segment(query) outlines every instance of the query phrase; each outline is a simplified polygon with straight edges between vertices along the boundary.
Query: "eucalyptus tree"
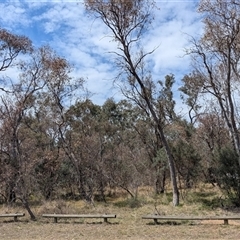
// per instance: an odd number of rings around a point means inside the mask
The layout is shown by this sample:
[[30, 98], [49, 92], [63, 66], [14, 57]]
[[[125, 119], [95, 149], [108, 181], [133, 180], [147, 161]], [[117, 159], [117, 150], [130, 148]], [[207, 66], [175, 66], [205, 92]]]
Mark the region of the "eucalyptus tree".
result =
[[[46, 84], [42, 92], [39, 94], [38, 103], [41, 107], [39, 110], [40, 112], [43, 108], [48, 113], [50, 126], [49, 133], [55, 139], [54, 143], [59, 149], [62, 156], [62, 160], [68, 158], [68, 159], [77, 171], [76, 178], [77, 183], [77, 187], [80, 192], [85, 199], [89, 199], [84, 188], [82, 183], [83, 175], [80, 168], [78, 164], [81, 159], [81, 155], [77, 155], [74, 147], [79, 143], [78, 141], [70, 142], [72, 136], [71, 135], [72, 122], [68, 119], [68, 115], [72, 110], [70, 107], [71, 103], [81, 98], [80, 94], [83, 84], [84, 80], [81, 78], [73, 78], [71, 75], [72, 67], [65, 58], [58, 55], [48, 47], [46, 52], [45, 57], [43, 57], [43, 61], [47, 67], [45, 72], [47, 79]], [[88, 129], [87, 128], [83, 130], [87, 132], [84, 133], [87, 134]], [[59, 167], [63, 167], [61, 163]]]
[[201, 115], [201, 111], [204, 111], [203, 106], [204, 104], [198, 100], [201, 99], [201, 93], [202, 91], [201, 82], [198, 82], [195, 78], [195, 73], [192, 74], [186, 75], [185, 75], [182, 80], [183, 84], [179, 89], [181, 93], [180, 96], [184, 103], [185, 104], [187, 105], [188, 109], [188, 117], [192, 126], [196, 125], [195, 124], [198, 120], [199, 115]]
[[[1, 103], [0, 112], [1, 110], [1, 129], [4, 137], [1, 140], [1, 159], [5, 159], [8, 171], [6, 173], [6, 187], [8, 198], [13, 201], [19, 198], [28, 212], [32, 220], [37, 219], [31, 210], [29, 202], [29, 196], [35, 192], [37, 183], [36, 166], [43, 161], [42, 147], [44, 143], [39, 140], [38, 129], [40, 129], [42, 122], [32, 122], [33, 116], [41, 112], [41, 108], [42, 104], [48, 105], [50, 111], [51, 107], [51, 101], [49, 101], [50, 91], [50, 86], [57, 88], [62, 85], [61, 79], [56, 77], [64, 72], [62, 70], [65, 66], [65, 59], [58, 56], [48, 47], [43, 47], [36, 49], [29, 46], [28, 56], [15, 63], [13, 70], [20, 74], [16, 79], [7, 78], [8, 82], [2, 90]], [[57, 156], [53, 151], [45, 152], [45, 161], [53, 163]], [[54, 118], [54, 113], [52, 110], [51, 117]], [[6, 60], [3, 66], [7, 66]], [[8, 51], [12, 52], [14, 48]], [[51, 130], [47, 133], [51, 134]], [[47, 144], [45, 137], [45, 144]]]
[[162, 106], [156, 105], [155, 84], [149, 71], [146, 67], [145, 58], [152, 52], [146, 52], [140, 47], [142, 38], [146, 32], [153, 18], [151, 12], [154, 7], [154, 1], [136, 0], [131, 1], [125, 0], [107, 0], [86, 0], [85, 2], [88, 12], [101, 19], [104, 24], [109, 28], [112, 33], [112, 39], [118, 43], [118, 51], [116, 51], [116, 66], [119, 67], [119, 78], [126, 81], [125, 89], [123, 89], [123, 93], [130, 99], [134, 101], [142, 108], [146, 111], [153, 121], [156, 127], [157, 133], [160, 138], [167, 155], [173, 191], [173, 205], [179, 205], [179, 193], [177, 183], [176, 174], [173, 156], [168, 142], [164, 132], [164, 126], [163, 122], [164, 116], [164, 112], [159, 111], [159, 107], [163, 110]]
[[220, 164], [219, 158], [219, 154], [223, 149], [231, 147], [231, 139], [228, 132], [224, 119], [219, 114], [218, 110], [214, 110], [213, 107], [210, 112], [201, 115], [198, 120], [198, 126], [196, 129], [195, 145], [202, 159], [201, 163], [202, 165], [202, 171], [205, 176], [207, 181], [215, 185], [217, 178], [221, 178], [223, 176], [217, 176], [217, 169], [219, 168]]
[[[193, 58], [193, 72], [189, 76], [201, 92], [209, 96], [204, 98], [207, 99], [211, 98], [218, 103], [219, 113], [224, 120], [231, 137], [233, 147], [238, 155], [240, 156], [239, 118], [238, 98], [239, 92], [240, 74], [239, 76], [240, 46], [240, 6], [239, 1], [233, 0], [228, 1], [220, 0], [201, 0], [199, 4], [199, 12], [203, 15], [204, 32], [199, 40], [192, 39], [192, 47], [189, 51]], [[239, 156], [238, 164], [240, 167], [240, 158]]]
[[1, 84], [0, 91], [1, 89], [1, 104], [0, 108], [1, 116], [1, 148], [0, 150], [1, 158], [4, 162], [6, 172], [4, 172], [5, 179], [4, 184], [6, 188], [6, 200], [11, 202], [16, 200], [17, 190], [20, 190], [21, 194], [21, 199], [24, 205], [29, 212], [32, 219], [36, 219], [30, 209], [27, 201], [25, 192], [26, 188], [23, 187], [23, 176], [21, 168], [24, 163], [20, 155], [19, 129], [26, 109], [31, 105], [33, 92], [37, 89], [39, 85], [33, 86], [34, 79], [32, 79], [27, 83], [22, 74], [21, 83], [17, 84], [3, 74], [4, 71], [11, 69], [15, 66], [15, 72], [19, 66], [21, 69], [21, 64], [17, 61], [17, 57], [22, 54], [32, 54], [33, 48], [30, 40], [26, 37], [14, 34], [4, 29], [0, 29], [0, 42], [1, 46], [0, 51], [0, 62]]
[[136, 196], [138, 186], [143, 184], [144, 178], [141, 177], [143, 172], [142, 169], [146, 170], [140, 163], [144, 157], [144, 149], [139, 144], [136, 133], [132, 128], [134, 118], [133, 110], [130, 103], [124, 100], [117, 103], [111, 99], [107, 99], [101, 107], [92, 103], [90, 100], [80, 101], [70, 107], [66, 114], [66, 122], [69, 126], [65, 136], [65, 140], [74, 156], [78, 156], [73, 165], [73, 171], [76, 177], [76, 181], [81, 197], [88, 201], [93, 201], [97, 194], [103, 201], [105, 198], [105, 192], [107, 188], [111, 190], [116, 187], [120, 187], [129, 193], [132, 197]]
[[93, 203], [95, 193], [100, 191], [101, 196], [104, 197], [105, 180], [102, 173], [105, 169], [102, 155], [104, 151], [104, 140], [99, 130], [101, 127], [100, 114], [101, 110], [100, 106], [94, 104], [88, 99], [84, 101], [79, 101], [68, 109], [64, 117], [66, 120], [64, 124], [67, 126], [65, 134], [61, 136], [60, 140], [64, 143], [63, 147], [73, 167], [75, 178], [75, 183], [81, 198], [89, 202]]
[[190, 121], [190, 123], [185, 120], [180, 120], [176, 123], [172, 124], [168, 127], [168, 135], [171, 139], [171, 146], [173, 150], [174, 157], [177, 159], [176, 166], [179, 178], [181, 183], [183, 183], [185, 188], [190, 188], [197, 184], [203, 175], [202, 172], [202, 160], [200, 150], [196, 140], [199, 136], [196, 134], [198, 129], [194, 127]]
[[55, 196], [54, 194], [58, 188], [59, 185], [60, 171], [64, 157], [63, 151], [58, 144], [58, 130], [56, 126], [52, 120], [52, 113], [48, 105], [40, 105], [40, 103], [36, 101], [33, 107], [31, 112], [26, 116], [24, 120], [26, 132], [28, 132], [28, 136], [31, 140], [31, 145], [34, 150], [32, 156], [32, 160], [34, 164], [32, 175], [33, 175], [35, 179], [33, 184], [34, 186], [34, 195], [38, 196], [38, 198], [44, 197], [45, 200], [48, 200]]
[[105, 146], [104, 157], [106, 164], [106, 170], [105, 174], [109, 180], [109, 185], [112, 187], [119, 187], [125, 190], [133, 198], [137, 198], [138, 189], [140, 185], [147, 185], [149, 176], [151, 176], [150, 171], [147, 153], [144, 145], [139, 137], [139, 135], [135, 128], [141, 118], [141, 114], [138, 108], [125, 99], [117, 103], [111, 99], [109, 99], [103, 104], [101, 113], [102, 119], [101, 124], [102, 131], [105, 135]]
[[[139, 117], [134, 128], [138, 133], [141, 140], [145, 146], [146, 150], [148, 154], [148, 158], [151, 164], [150, 168], [151, 168], [153, 172], [152, 176], [153, 176], [154, 185], [156, 194], [164, 193], [165, 189], [166, 182], [170, 175], [166, 173], [169, 171], [168, 161], [168, 157], [164, 149], [163, 144], [160, 137], [157, 126], [147, 111], [142, 108], [138, 110]], [[165, 75], [165, 81], [158, 81], [158, 83], [161, 88], [158, 96], [154, 103], [158, 114], [161, 118], [161, 123], [164, 128], [164, 132], [167, 138], [172, 140], [170, 134], [169, 130], [169, 125], [172, 125], [178, 118], [175, 113], [174, 109], [175, 105], [175, 101], [173, 100], [173, 96], [172, 87], [175, 81], [174, 75]], [[167, 142], [171, 145], [170, 141]]]
[[36, 219], [30, 208], [28, 201], [31, 185], [30, 174], [33, 168], [33, 162], [31, 158], [33, 152], [31, 152], [32, 148], [29, 140], [24, 134], [25, 117], [28, 115], [35, 102], [37, 92], [43, 89], [45, 85], [45, 70], [41, 61], [44, 54], [43, 49], [36, 51], [32, 51], [26, 61], [20, 61], [17, 66], [19, 69], [19, 79], [14, 79], [11, 84], [8, 84], [8, 94], [1, 95], [1, 118], [3, 131], [8, 134], [3, 138], [6, 152], [5, 150], [0, 153], [5, 154], [9, 162], [9, 176], [7, 185], [10, 187], [9, 191], [10, 201], [14, 193], [23, 203], [33, 220]]

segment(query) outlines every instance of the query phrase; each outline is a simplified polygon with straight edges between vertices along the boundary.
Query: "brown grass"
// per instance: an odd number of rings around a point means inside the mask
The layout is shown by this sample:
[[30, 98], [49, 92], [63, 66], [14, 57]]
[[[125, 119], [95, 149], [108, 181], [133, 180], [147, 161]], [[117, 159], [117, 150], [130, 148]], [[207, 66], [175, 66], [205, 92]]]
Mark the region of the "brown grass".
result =
[[[240, 239], [240, 221], [229, 221], [229, 225], [223, 225], [223, 221], [210, 221], [166, 222], [154, 226], [153, 221], [140, 219], [142, 215], [151, 214], [158, 212], [168, 215], [217, 215], [226, 214], [230, 215], [237, 214], [238, 210], [232, 212], [218, 208], [205, 206], [196, 199], [199, 195], [189, 193], [185, 195], [185, 201], [178, 207], [172, 207], [168, 194], [157, 198], [152, 197], [150, 191], [142, 191], [139, 197], [138, 208], [130, 208], [135, 205], [128, 199], [124, 198], [110, 199], [107, 204], [101, 203], [97, 203], [93, 206], [80, 201], [71, 201], [65, 202], [61, 200], [60, 201], [46, 202], [39, 206], [32, 208], [39, 218], [37, 222], [30, 222], [28, 216], [21, 218], [18, 222], [14, 222], [10, 219], [0, 219], [0, 240], [12, 239], [25, 240], [56, 239], [61, 240], [66, 239], [97, 240], [132, 239], [130, 240], [165, 239], [169, 240], [174, 239], [192, 239], [196, 240], [205, 239], [236, 239]], [[108, 224], [104, 223], [102, 219], [60, 219], [58, 223], [54, 224], [52, 219], [44, 219], [40, 217], [42, 213], [106, 213], [117, 214], [117, 219], [110, 219]], [[11, 212], [23, 212], [22, 208], [8, 208], [3, 205], [0, 209], [0, 213]], [[212, 198], [217, 195], [206, 195], [204, 199]], [[201, 195], [203, 190], [198, 190]], [[213, 191], [212, 188], [207, 191]]]

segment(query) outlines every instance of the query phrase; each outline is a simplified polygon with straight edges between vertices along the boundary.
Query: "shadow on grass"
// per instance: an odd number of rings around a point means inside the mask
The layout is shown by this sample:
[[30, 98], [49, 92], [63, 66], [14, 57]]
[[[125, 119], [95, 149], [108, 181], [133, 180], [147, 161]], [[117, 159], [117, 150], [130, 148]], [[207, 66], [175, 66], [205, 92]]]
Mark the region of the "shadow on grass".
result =
[[57, 223], [53, 222], [48, 221], [50, 222], [48, 222], [46, 221], [42, 223], [47, 224], [64, 224], [69, 225], [67, 224], [71, 225], [69, 224], [79, 225], [83, 224], [84, 226], [84, 224], [91, 225], [117, 225], [120, 223], [118, 222], [100, 222], [102, 221], [95, 222], [79, 221], [58, 221]]
[[110, 225], [117, 225], [120, 223], [118, 222], [106, 222], [108, 223], [104, 222], [87, 222], [84, 224], [91, 224], [92, 225], [97, 224]]
[[158, 223], [152, 222], [147, 223], [147, 225], [153, 225], [151, 226], [158, 225], [179, 225], [188, 224], [191, 222], [187, 221], [164, 221], [160, 222], [156, 222]]
[[223, 206], [223, 199], [220, 198], [222, 197], [216, 196], [216, 193], [212, 192], [196, 192], [192, 194], [191, 194], [190, 198], [191, 198], [190, 202], [199, 203], [203, 208], [207, 209], [222, 208]]
[[126, 199], [122, 201], [119, 201], [115, 203], [112, 204], [115, 206], [121, 208], [127, 207], [132, 208], [138, 208], [144, 205], [145, 203], [146, 205], [146, 202], [144, 198], [128, 198], [130, 199]]
[[73, 222], [69, 221], [58, 221], [57, 223], [53, 222], [48, 221], [50, 222], [48, 222], [46, 221], [41, 223], [48, 224], [52, 224], [56, 225], [61, 224], [66, 224], [66, 225], [70, 224], [74, 224], [78, 225], [79, 223], [79, 225], [84, 224], [86, 223], [82, 222], [78, 221], [80, 222], [75, 222], [71, 221]]
[[15, 223], [29, 223], [29, 220], [16, 220], [18, 221], [10, 220], [2, 220], [4, 221], [0, 221], [0, 225], [2, 223], [6, 224]]
[[234, 199], [227, 196], [222, 195], [220, 196], [213, 192], [196, 192], [198, 193], [193, 193], [191, 196], [191, 200], [190, 202], [198, 203], [201, 204], [202, 208], [207, 209], [205, 210], [212, 209], [220, 208], [222, 209], [234, 212], [240, 212], [240, 203], [239, 199]]

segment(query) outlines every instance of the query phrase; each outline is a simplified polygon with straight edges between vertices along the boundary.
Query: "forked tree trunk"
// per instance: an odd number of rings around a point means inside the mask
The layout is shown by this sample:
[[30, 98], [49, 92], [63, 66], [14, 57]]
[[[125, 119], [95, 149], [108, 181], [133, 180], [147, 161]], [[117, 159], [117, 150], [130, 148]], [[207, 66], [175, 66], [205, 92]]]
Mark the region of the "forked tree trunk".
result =
[[176, 170], [173, 156], [170, 149], [168, 142], [167, 142], [164, 134], [162, 130], [161, 126], [158, 127], [161, 129], [159, 129], [162, 141], [168, 158], [168, 161], [170, 172], [171, 181], [173, 193], [173, 205], [175, 206], [179, 205], [179, 192], [177, 182]]

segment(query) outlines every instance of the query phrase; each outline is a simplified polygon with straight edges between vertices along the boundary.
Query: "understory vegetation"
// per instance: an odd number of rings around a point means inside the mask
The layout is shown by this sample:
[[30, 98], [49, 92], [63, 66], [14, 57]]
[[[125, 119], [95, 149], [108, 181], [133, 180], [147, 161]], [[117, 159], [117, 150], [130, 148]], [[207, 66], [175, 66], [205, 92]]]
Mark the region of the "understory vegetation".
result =
[[[229, 221], [229, 225], [223, 225], [223, 221], [206, 220], [204, 221], [162, 221], [155, 225], [152, 219], [142, 219], [142, 216], [149, 214], [154, 214], [178, 216], [211, 216], [234, 215], [239, 214], [239, 209], [223, 206], [228, 201], [219, 190], [211, 184], [202, 184], [195, 188], [182, 191], [180, 204], [175, 208], [172, 204], [172, 197], [171, 188], [166, 188], [165, 194], [155, 195], [151, 187], [140, 187], [137, 200], [132, 198], [126, 192], [120, 189], [116, 189], [110, 196], [106, 196], [106, 202], [99, 201], [95, 200], [93, 205], [81, 200], [71, 200], [64, 198], [49, 201], [36, 199], [31, 201], [32, 210], [36, 214], [37, 222], [29, 221], [29, 215], [22, 217], [16, 223], [11, 219], [0, 218], [1, 239], [6, 240], [57, 239], [61, 240], [70, 239], [80, 239], [91, 240], [98, 239], [102, 240], [123, 239], [139, 240], [148, 239], [161, 239], [165, 240], [170, 239], [188, 239], [231, 239], [238, 240], [240, 223], [239, 220], [233, 221]], [[57, 224], [53, 223], [53, 219], [42, 218], [41, 215], [46, 213], [83, 214], [116, 214], [118, 218], [110, 219], [108, 224], [104, 223], [102, 219], [59, 219]], [[7, 204], [0, 205], [0, 211], [8, 213], [13, 212], [23, 212], [21, 203], [18, 201], [11, 205]]]
[[[42, 214], [50, 213], [63, 214], [92, 214], [100, 213], [116, 214], [118, 218], [110, 220], [110, 222], [119, 224], [131, 217], [133, 212], [136, 219], [140, 221], [142, 216], [148, 214], [168, 215], [177, 216], [181, 215], [186, 216], [199, 216], [207, 215], [211, 216], [224, 215], [233, 215], [239, 212], [239, 209], [217, 188], [210, 184], [202, 184], [195, 188], [181, 191], [181, 204], [177, 207], [172, 206], [172, 195], [171, 191], [168, 187], [165, 193], [158, 195], [156, 195], [151, 187], [143, 187], [139, 188], [139, 192], [137, 197], [133, 198], [127, 193], [121, 189], [117, 189], [105, 198], [105, 203], [101, 200], [97, 199], [91, 204], [77, 197], [78, 196], [71, 197], [64, 195], [60, 198], [49, 200], [32, 198], [30, 201], [33, 211], [36, 215], [36, 219], [41, 222], [52, 222], [52, 219], [47, 219], [41, 218]], [[17, 200], [15, 203], [9, 204], [5, 203], [0, 205], [1, 212], [23, 212], [21, 201]], [[64, 219], [60, 222], [68, 222], [83, 221], [82, 219]], [[27, 214], [24, 218], [18, 219], [21, 221], [29, 221], [29, 217]], [[87, 222], [93, 222], [97, 220], [88, 219]], [[146, 225], [148, 223], [145, 219]]]

